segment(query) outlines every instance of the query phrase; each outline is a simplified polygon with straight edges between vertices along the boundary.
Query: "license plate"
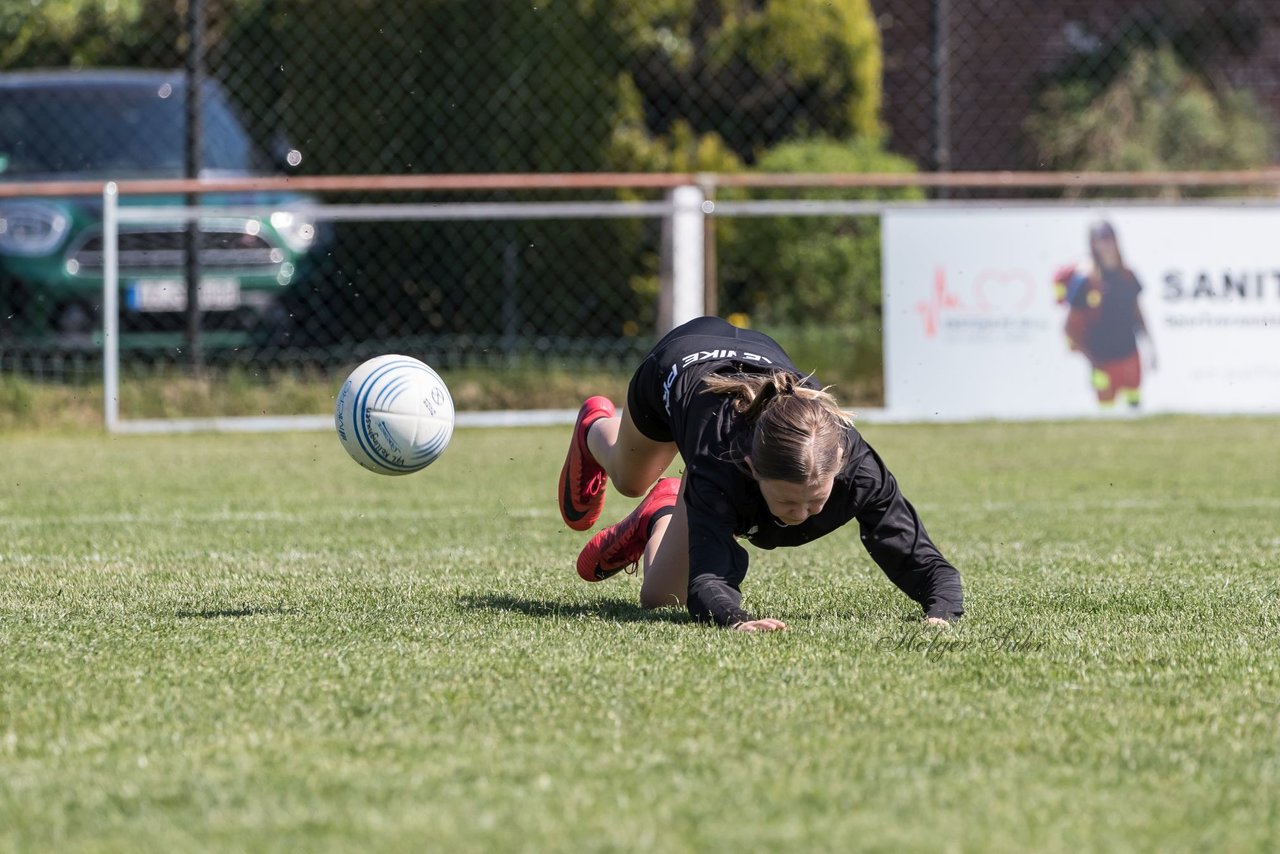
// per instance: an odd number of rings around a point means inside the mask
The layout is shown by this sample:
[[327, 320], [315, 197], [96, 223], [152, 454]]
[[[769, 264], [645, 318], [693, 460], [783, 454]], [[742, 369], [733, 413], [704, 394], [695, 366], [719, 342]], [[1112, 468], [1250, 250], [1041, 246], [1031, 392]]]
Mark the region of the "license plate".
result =
[[[126, 305], [131, 311], [146, 312], [183, 312], [187, 306], [186, 282], [180, 279], [136, 280], [126, 291]], [[219, 311], [237, 308], [241, 303], [240, 282], [234, 279], [204, 278], [198, 286], [198, 305], [202, 311]]]

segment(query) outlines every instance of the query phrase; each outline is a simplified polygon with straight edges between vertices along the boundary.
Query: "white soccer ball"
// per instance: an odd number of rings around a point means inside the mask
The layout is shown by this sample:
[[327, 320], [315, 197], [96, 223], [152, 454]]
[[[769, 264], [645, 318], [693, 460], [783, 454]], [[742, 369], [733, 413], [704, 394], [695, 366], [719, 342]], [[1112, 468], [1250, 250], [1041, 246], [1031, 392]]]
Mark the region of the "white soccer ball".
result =
[[455, 421], [453, 402], [446, 384], [434, 370], [420, 360], [402, 355], [383, 355], [364, 362], [351, 373], [343, 384], [337, 398], [335, 424], [340, 441], [350, 456], [365, 469], [384, 475], [403, 475], [421, 470], [439, 458], [451, 439]]

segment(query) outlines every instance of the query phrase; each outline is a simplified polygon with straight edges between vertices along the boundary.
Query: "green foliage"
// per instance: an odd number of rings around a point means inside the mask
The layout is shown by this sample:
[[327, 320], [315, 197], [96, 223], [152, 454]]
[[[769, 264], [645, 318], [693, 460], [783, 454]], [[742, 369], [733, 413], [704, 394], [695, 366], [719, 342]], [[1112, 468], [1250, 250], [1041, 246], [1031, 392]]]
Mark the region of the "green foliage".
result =
[[[457, 0], [418, 3], [366, 0], [337, 26], [333, 16], [312, 14], [309, 0], [279, 0], [243, 22], [230, 44], [227, 64], [246, 76], [245, 91], [257, 93], [263, 80], [279, 87], [270, 112], [291, 132], [312, 171], [356, 173], [574, 172], [604, 169], [617, 97], [615, 91], [625, 53], [611, 23], [609, 4], [582, 0], [529, 4], [494, 3], [486, 14], [476, 14], [476, 3]], [[332, 258], [346, 276], [359, 277], [358, 288], [322, 297], [345, 300], [353, 315], [426, 331], [494, 334], [502, 330], [507, 271], [517, 269], [522, 302], [531, 306], [559, 304], [563, 280], [596, 282], [599, 301], [574, 312], [549, 312], [538, 334], [574, 335], [589, 327], [602, 336], [624, 334], [626, 324], [644, 315], [647, 303], [632, 293], [627, 263], [601, 263], [603, 258], [633, 258], [646, 237], [636, 222], [594, 220], [568, 230], [563, 222], [388, 224], [341, 228]], [[449, 310], [417, 312], [415, 294], [437, 294]], [[396, 261], [399, 277], [362, 274], [386, 266], [388, 257]], [[406, 259], [404, 247], [425, 244], [428, 248]], [[351, 59], [335, 63], [334, 50], [351, 52]], [[265, 53], [255, 49], [261, 43], [279, 46]], [[465, 318], [470, 328], [454, 329]]]
[[[718, 261], [721, 273], [723, 310], [745, 313], [752, 323], [771, 329], [820, 325], [843, 331], [848, 361], [861, 368], [838, 366], [849, 374], [877, 373], [880, 360], [881, 265], [879, 219], [867, 216], [842, 217], [780, 217], [742, 218], [726, 230], [718, 224]], [[756, 167], [763, 172], [806, 173], [911, 172], [915, 167], [903, 158], [883, 151], [874, 140], [865, 139], [849, 142], [823, 139], [786, 143], [763, 154]], [[919, 198], [919, 191], [817, 189], [780, 191], [763, 194], [808, 199]]]
[[754, 70], [765, 76], [781, 66], [801, 87], [812, 86], [831, 110], [813, 131], [839, 136], [878, 136], [881, 130], [879, 115], [881, 100], [881, 57], [879, 33], [869, 0], [770, 0], [759, 5], [725, 2], [725, 44], [739, 46]]
[[1180, 62], [1173, 49], [1166, 47], [1134, 51], [1128, 63], [1103, 90], [1087, 79], [1068, 80], [1047, 90], [1040, 99], [1037, 112], [1028, 120], [1027, 129], [1037, 149], [1039, 163], [1047, 168], [1091, 170], [1162, 170], [1241, 169], [1265, 166], [1270, 161], [1271, 145], [1269, 126], [1258, 101], [1247, 91], [1215, 88]]
[[[307, 169], [319, 172], [587, 171], [600, 168], [677, 168], [683, 159], [700, 168], [731, 166], [788, 137], [879, 135], [881, 46], [869, 0], [703, 0], [694, 4], [664, 0], [558, 0], [534, 4], [496, 4], [480, 15], [471, 0], [442, 0], [412, 4], [367, 0], [319, 15], [312, 0], [210, 0], [207, 12], [209, 65], [240, 101], [262, 140], [284, 125], [307, 154]], [[9, 3], [0, 12], [0, 69], [61, 65], [179, 67], [186, 38], [183, 9], [166, 0], [45, 0], [36, 4]], [[684, 147], [682, 136], [698, 140], [693, 158], [662, 145]]]
[[683, 4], [668, 0], [643, 0], [619, 4], [618, 24], [628, 51], [627, 75], [643, 106], [648, 131], [660, 136], [678, 122], [689, 123], [696, 135], [717, 132], [740, 159], [751, 161], [764, 149], [787, 139], [824, 135], [842, 138], [880, 135], [881, 55], [878, 29], [868, 0], [705, 0]]
[[[183, 17], [170, 0], [40, 0], [36, 2], [9, 2], [0, 9], [0, 71], [21, 68], [69, 66], [74, 67], [112, 66], [177, 67], [181, 65], [180, 42]], [[237, 0], [222, 0], [227, 4]]]
[[[743, 169], [742, 161], [726, 144], [721, 136], [713, 131], [699, 134], [686, 119], [676, 119], [667, 135], [656, 135], [646, 126], [642, 97], [630, 76], [623, 73], [618, 82], [619, 101], [605, 155], [608, 168], [618, 171], [695, 173], [700, 172], [733, 173]], [[641, 305], [654, 305], [661, 286], [660, 261], [657, 253], [649, 253], [642, 263], [642, 269], [629, 277], [629, 288]], [[628, 334], [634, 334], [642, 328], [637, 324], [627, 327]], [[641, 194], [623, 191], [624, 198], [639, 198]], [[630, 226], [632, 237], [639, 238], [635, 226]], [[629, 228], [625, 223], [615, 226], [620, 229]]]
[[[325, 174], [625, 171], [737, 171], [784, 142], [808, 137], [873, 140], [880, 137], [880, 44], [870, 0], [548, 0], [536, 3], [368, 0], [335, 6], [304, 0], [208, 0], [208, 65], [242, 107], [253, 134], [264, 147], [283, 129], [303, 155], [303, 172]], [[652, 223], [609, 221], [566, 230], [563, 223], [524, 223], [495, 237], [458, 224], [430, 226], [432, 249], [406, 257], [405, 246], [421, 245], [424, 225], [411, 224], [342, 225], [320, 276], [328, 292], [308, 297], [356, 318], [344, 332], [358, 335], [392, 322], [428, 331], [445, 331], [434, 318], [466, 316], [500, 324], [506, 247], [518, 244], [524, 300], [554, 303], [563, 280], [596, 281], [600, 303], [582, 308], [600, 335], [648, 332], [657, 270]], [[182, 8], [166, 0], [46, 0], [27, 12], [0, 12], [0, 68], [59, 64], [180, 67], [185, 38]], [[417, 311], [420, 294], [441, 294], [470, 302], [448, 311]], [[825, 276], [841, 274], [827, 264], [792, 257], [781, 262], [795, 280], [817, 265]], [[830, 303], [830, 295], [810, 295], [779, 313], [789, 318]], [[561, 312], [562, 328], [539, 329], [542, 334], [577, 334], [588, 318]], [[369, 275], [390, 262], [398, 263], [398, 276]], [[628, 259], [602, 269], [600, 258]]]
[[699, 134], [686, 118], [675, 120], [668, 135], [659, 135], [652, 132], [646, 123], [641, 95], [630, 75], [622, 74], [618, 81], [618, 100], [604, 159], [609, 168], [620, 171], [685, 172], [737, 172], [742, 168], [742, 161], [725, 143], [721, 136], [713, 131]]
[[[487, 14], [476, 14], [475, 3], [456, 0], [409, 4], [387, 0], [368, 0], [341, 18], [316, 14], [309, 0], [278, 0], [265, 15], [245, 24], [232, 43], [235, 62], [253, 68], [256, 80], [278, 79], [287, 97], [280, 107], [282, 121], [319, 158], [319, 171], [361, 172], [588, 171], [601, 165], [598, 141], [606, 138], [622, 48], [610, 25], [606, 4], [575, 0], [536, 4], [494, 4]], [[343, 61], [334, 62], [334, 50], [350, 52]]]

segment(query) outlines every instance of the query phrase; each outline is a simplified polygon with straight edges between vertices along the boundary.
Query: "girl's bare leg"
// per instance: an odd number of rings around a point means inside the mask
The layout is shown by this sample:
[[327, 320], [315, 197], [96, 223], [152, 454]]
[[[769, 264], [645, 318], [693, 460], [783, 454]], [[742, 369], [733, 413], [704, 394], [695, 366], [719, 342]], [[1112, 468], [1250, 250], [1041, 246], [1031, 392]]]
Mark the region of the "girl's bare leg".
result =
[[593, 457], [605, 469], [610, 481], [619, 492], [630, 497], [643, 496], [673, 461], [677, 453], [676, 445], [671, 442], [657, 442], [645, 436], [632, 421], [628, 413], [624, 411], [621, 415], [599, 419], [592, 423], [587, 433], [587, 445]]
[[654, 608], [684, 605], [687, 597], [689, 566], [687, 514], [682, 483], [681, 490], [673, 513], [657, 520], [647, 543], [644, 556], [644, 571], [640, 596], [640, 605], [645, 608]]

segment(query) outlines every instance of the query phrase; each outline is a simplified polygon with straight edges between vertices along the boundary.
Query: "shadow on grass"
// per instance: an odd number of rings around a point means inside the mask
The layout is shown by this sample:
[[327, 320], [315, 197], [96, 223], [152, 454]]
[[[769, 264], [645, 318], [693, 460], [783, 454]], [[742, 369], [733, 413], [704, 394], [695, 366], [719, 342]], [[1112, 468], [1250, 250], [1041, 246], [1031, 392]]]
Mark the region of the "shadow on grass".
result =
[[569, 603], [553, 600], [532, 599], [504, 594], [470, 595], [459, 597], [458, 604], [463, 607], [480, 610], [497, 610], [514, 612], [533, 617], [594, 617], [604, 620], [619, 622], [652, 622], [685, 623], [692, 619], [684, 609], [667, 608], [654, 610], [645, 609], [634, 603], [618, 601], [602, 601], [590, 603]]
[[201, 610], [179, 610], [175, 612], [175, 617], [183, 619], [202, 619], [239, 618], [266, 615], [285, 615], [298, 613], [295, 609], [281, 607], [253, 606], [246, 605], [238, 608], [213, 609]]

